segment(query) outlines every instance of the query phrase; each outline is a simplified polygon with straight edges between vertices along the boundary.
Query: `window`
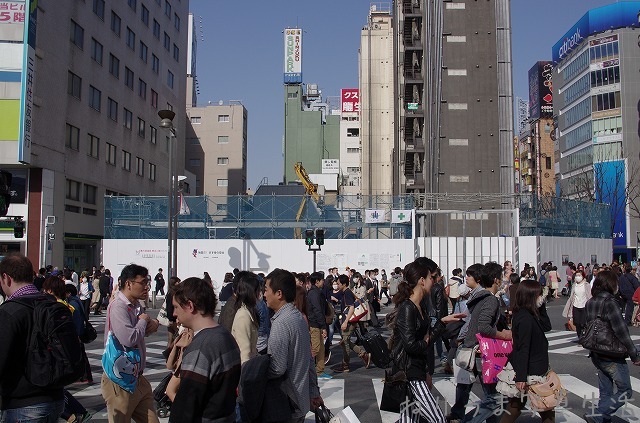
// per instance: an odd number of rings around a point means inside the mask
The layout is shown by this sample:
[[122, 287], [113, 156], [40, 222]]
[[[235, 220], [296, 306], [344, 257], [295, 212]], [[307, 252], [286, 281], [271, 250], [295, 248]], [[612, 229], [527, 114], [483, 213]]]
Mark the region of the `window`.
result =
[[110, 54], [109, 63], [109, 72], [117, 79], [119, 79], [119, 66], [120, 62], [118, 58], [112, 54]]
[[167, 109], [173, 111], [173, 107], [168, 101], [167, 104]]
[[134, 32], [128, 27], [127, 26], [126, 35], [126, 45], [133, 50], [135, 50], [135, 39], [136, 37]]
[[359, 128], [347, 128], [347, 137], [358, 137], [359, 135]]
[[171, 44], [171, 40], [169, 35], [165, 32], [164, 33], [164, 42], [163, 40], [164, 48], [168, 51], [170, 51]]
[[76, 213], [80, 213], [80, 207], [76, 206], [71, 206], [73, 205], [66, 204], [65, 207], [65, 211]]
[[218, 144], [227, 144], [229, 141], [229, 136], [218, 136]]
[[173, 56], [174, 60], [179, 61], [179, 49], [177, 45], [175, 44], [173, 44]]
[[139, 157], [137, 157], [136, 160], [136, 174], [143, 177], [144, 175], [144, 168], [145, 164], [143, 159]]
[[146, 44], [144, 42], [140, 41], [140, 49], [139, 56], [142, 61], [146, 63], [147, 63], [148, 59], [148, 48]]
[[101, 91], [90, 85], [89, 98], [89, 106], [94, 109], [98, 111], [102, 110], [101, 109]]
[[75, 201], [80, 201], [80, 182], [69, 179], [67, 179], [66, 182], [66, 199], [72, 200]]
[[199, 159], [190, 159], [189, 162], [189, 166], [192, 167], [200, 167], [201, 165], [201, 160]]
[[112, 9], [111, 16], [111, 23], [110, 27], [113, 32], [118, 36], [120, 36], [121, 30], [121, 19]]
[[138, 119], [138, 136], [142, 137], [144, 140], [146, 133], [146, 123], [143, 119], [139, 118]]
[[138, 93], [141, 98], [145, 100], [146, 100], [147, 90], [147, 85], [145, 81], [141, 79], [139, 79], [139, 88]]
[[81, 100], [81, 91], [82, 79], [77, 75], [70, 71], [68, 73], [68, 94]]
[[155, 38], [160, 39], [160, 25], [157, 20], [154, 19], [153, 26], [153, 34]]
[[106, 162], [112, 165], [116, 165], [116, 146], [110, 143], [106, 143], [107, 149], [106, 154], [107, 152], [106, 161]]
[[220, 187], [227, 187], [228, 185], [228, 179], [217, 179], [217, 186]]
[[174, 26], [178, 32], [179, 30], [180, 32], [180, 25], [181, 23], [180, 18], [176, 12], [174, 15]]
[[175, 87], [174, 86], [174, 74], [169, 70], [168, 69], [167, 78], [167, 85], [171, 88]]
[[157, 142], [157, 128], [150, 126], [150, 131], [151, 143], [156, 144]]
[[546, 169], [548, 170], [552, 168], [552, 161], [551, 157], [547, 157], [545, 158], [546, 160]]
[[157, 180], [156, 179], [156, 165], [151, 163], [149, 163], [149, 179], [153, 181]]
[[219, 157], [217, 160], [217, 164], [220, 165], [226, 165], [230, 162], [229, 161], [228, 157]]
[[189, 144], [194, 145], [201, 145], [200, 139], [196, 137], [191, 137], [193, 138], [188, 138]]
[[89, 215], [96, 216], [97, 214], [97, 210], [89, 208], [83, 208], [82, 213], [85, 215]]
[[125, 85], [131, 89], [132, 91], [134, 88], [134, 72], [130, 69], [127, 67], [125, 67]]
[[620, 90], [615, 92], [610, 92], [596, 95], [592, 97], [592, 111], [600, 111], [613, 109], [621, 107], [621, 103]]
[[153, 72], [157, 74], [159, 73], [160, 65], [159, 58], [154, 54], [152, 54], [152, 68]]
[[91, 55], [92, 59], [101, 65], [102, 65], [103, 59], [103, 45], [93, 38], [92, 37], [91, 44]]
[[81, 49], [83, 49], [84, 29], [73, 20], [71, 20], [71, 24], [70, 37], [71, 42]]
[[141, 7], [141, 21], [147, 26], [149, 26], [149, 9], [147, 9], [143, 4]]
[[102, 20], [104, 20], [105, 6], [105, 1], [103, 0], [93, 0], [93, 12]]
[[169, 18], [171, 17], [171, 13], [172, 9], [171, 5], [168, 0], [165, 0], [165, 15], [169, 17]]
[[99, 138], [91, 134], [88, 134], [88, 155], [95, 158], [99, 158]]
[[123, 149], [122, 162], [122, 168], [127, 171], [130, 171], [131, 169], [131, 154], [128, 152], [124, 150]]
[[158, 107], [158, 93], [152, 89], [151, 90], [151, 104], [154, 109], [157, 109]]
[[79, 150], [79, 128], [76, 127], [67, 123], [66, 125], [65, 144], [66, 147], [77, 151]]
[[347, 153], [360, 153], [360, 148], [347, 148]]
[[90, 204], [96, 204], [97, 191], [97, 187], [92, 185], [86, 184], [85, 182], [84, 187], [84, 202]]
[[137, 8], [137, 0], [127, 0], [129, 7], [135, 12]]
[[229, 115], [218, 115], [218, 122], [229, 122]]
[[128, 129], [132, 129], [132, 112], [129, 110], [125, 108], [124, 109], [123, 116], [124, 122], [124, 126]]
[[356, 173], [360, 172], [360, 167], [347, 167], [347, 173]]
[[194, 124], [200, 124], [201, 122], [201, 117], [192, 116], [190, 119], [191, 123]]

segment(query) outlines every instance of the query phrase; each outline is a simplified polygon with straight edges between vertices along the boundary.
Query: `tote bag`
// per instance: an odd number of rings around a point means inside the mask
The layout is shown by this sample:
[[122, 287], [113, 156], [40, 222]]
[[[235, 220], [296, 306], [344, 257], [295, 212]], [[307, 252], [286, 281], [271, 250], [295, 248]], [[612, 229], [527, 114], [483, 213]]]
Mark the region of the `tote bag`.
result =
[[479, 343], [479, 350], [481, 354], [482, 362], [482, 372], [483, 382], [487, 384], [498, 383], [498, 375], [503, 369], [513, 348], [513, 344], [511, 340], [501, 340], [485, 337], [480, 334], [476, 334], [476, 337]]
[[122, 345], [110, 329], [109, 318], [109, 313], [107, 313], [107, 325], [108, 335], [107, 340], [102, 358], [102, 365], [104, 372], [110, 380], [129, 393], [133, 393], [136, 387], [140, 371], [141, 361], [141, 355], [138, 348], [127, 348]]

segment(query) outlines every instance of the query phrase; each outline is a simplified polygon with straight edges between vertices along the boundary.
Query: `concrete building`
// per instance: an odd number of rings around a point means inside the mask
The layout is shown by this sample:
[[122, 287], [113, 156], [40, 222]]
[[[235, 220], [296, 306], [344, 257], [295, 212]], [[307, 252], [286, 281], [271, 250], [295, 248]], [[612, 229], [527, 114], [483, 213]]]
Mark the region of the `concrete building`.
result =
[[394, 119], [394, 93], [393, 26], [391, 10], [388, 4], [375, 4], [371, 6], [367, 24], [361, 31], [360, 61], [359, 70], [361, 109], [361, 194], [366, 195], [392, 195], [398, 191], [393, 189], [394, 173], [399, 168], [393, 165], [395, 132]]
[[339, 170], [340, 174], [339, 185], [339, 193], [345, 195], [358, 196], [361, 192], [361, 148], [360, 125], [360, 97], [358, 89], [343, 89], [341, 96], [340, 144], [340, 149]]
[[553, 47], [552, 54], [555, 67], [553, 75], [554, 109], [559, 164], [556, 169], [558, 182], [557, 191], [562, 196], [612, 204], [611, 229], [616, 259], [626, 261], [636, 258], [637, 232], [640, 228], [639, 212], [630, 200], [638, 196], [640, 188], [638, 181], [640, 146], [638, 139], [638, 99], [640, 95], [640, 77], [637, 66], [640, 55], [638, 51], [638, 17], [640, 1], [613, 4], [588, 11]]
[[[477, 210], [478, 205], [464, 200], [466, 194], [483, 193], [512, 194], [514, 189], [513, 124], [513, 102], [511, 70], [510, 0], [482, 1], [438, 1], [395, 0], [394, 5], [394, 30], [397, 62], [396, 97], [397, 146], [394, 162], [399, 170], [396, 183], [401, 193], [447, 194], [458, 197], [456, 201], [430, 196], [424, 204], [425, 209]], [[499, 213], [483, 213], [470, 214], [465, 220], [458, 214], [441, 215], [425, 219], [422, 235], [507, 235], [512, 227], [511, 221], [502, 221]], [[509, 201], [498, 200], [486, 208], [498, 209], [514, 207]]]
[[[167, 195], [169, 185], [168, 162], [169, 142], [165, 132], [159, 128], [158, 109], [174, 109], [178, 140], [184, 140], [188, 1], [166, 0], [107, 2], [102, 0], [61, 2], [50, 0], [39, 0], [37, 4], [37, 27], [34, 56], [27, 83], [32, 85], [27, 97], [32, 100], [30, 135], [30, 151], [20, 158], [18, 147], [22, 141], [0, 143], [0, 166], [17, 174], [23, 189], [8, 214], [24, 216], [26, 223], [25, 239], [13, 239], [10, 234], [0, 233], [0, 246], [3, 251], [17, 249], [27, 254], [34, 264], [65, 265], [80, 270], [99, 263], [101, 238], [104, 232], [104, 195]], [[21, 32], [14, 26], [2, 24], [0, 28], [0, 45], [3, 57], [15, 53], [16, 42], [22, 42]], [[3, 106], [19, 97], [21, 84], [3, 79]], [[3, 114], [1, 127], [19, 127], [15, 114]], [[177, 142], [178, 171], [183, 172], [184, 143]], [[5, 140], [18, 139], [1, 136]]]

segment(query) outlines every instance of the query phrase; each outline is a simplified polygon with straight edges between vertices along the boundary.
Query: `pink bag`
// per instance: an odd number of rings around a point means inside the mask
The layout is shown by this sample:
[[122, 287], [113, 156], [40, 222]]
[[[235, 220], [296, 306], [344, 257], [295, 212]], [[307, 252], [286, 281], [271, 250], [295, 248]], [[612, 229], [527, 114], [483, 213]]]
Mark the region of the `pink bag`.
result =
[[479, 334], [475, 334], [479, 344], [479, 351], [481, 352], [482, 362], [482, 372], [483, 382], [488, 384], [493, 383], [497, 383], [498, 379], [497, 375], [502, 371], [508, 360], [509, 355], [512, 351], [513, 347], [512, 341], [501, 340], [485, 337]]

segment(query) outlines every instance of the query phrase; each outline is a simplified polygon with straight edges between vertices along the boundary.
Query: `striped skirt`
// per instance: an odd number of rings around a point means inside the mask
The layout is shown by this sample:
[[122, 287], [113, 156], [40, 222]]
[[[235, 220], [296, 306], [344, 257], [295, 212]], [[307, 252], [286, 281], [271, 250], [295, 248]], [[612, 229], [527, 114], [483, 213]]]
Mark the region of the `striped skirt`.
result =
[[431, 393], [426, 382], [415, 380], [409, 382], [409, 387], [411, 391], [410, 400], [407, 404], [401, 404], [401, 410], [400, 423], [444, 423], [445, 419], [444, 415], [436, 400]]

